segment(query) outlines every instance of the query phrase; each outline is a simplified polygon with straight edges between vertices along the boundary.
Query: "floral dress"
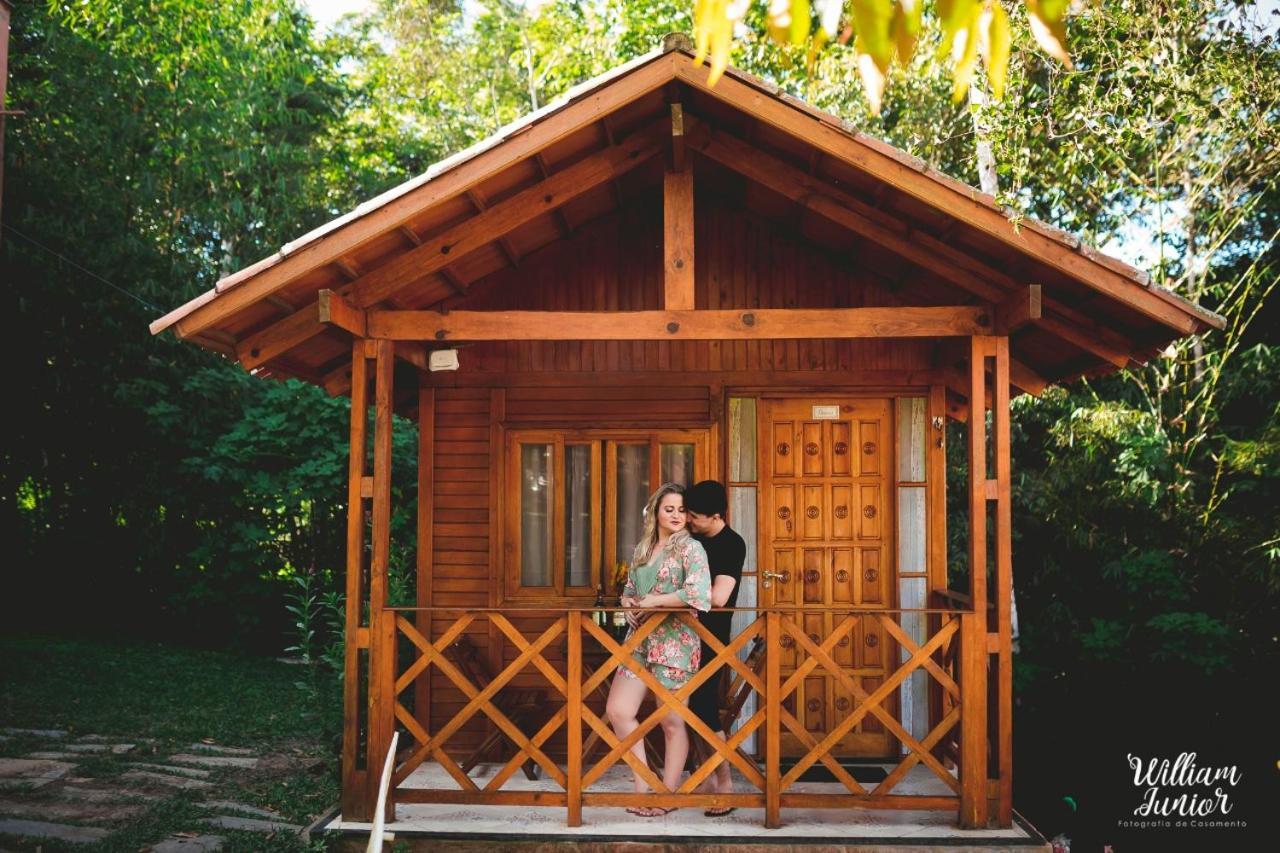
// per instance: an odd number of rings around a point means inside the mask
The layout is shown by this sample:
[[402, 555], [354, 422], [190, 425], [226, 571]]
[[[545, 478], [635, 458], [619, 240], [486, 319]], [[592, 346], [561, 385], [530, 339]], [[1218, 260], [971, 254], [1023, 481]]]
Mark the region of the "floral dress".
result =
[[[674, 690], [684, 685], [698, 669], [700, 664], [701, 642], [699, 636], [674, 613], [667, 613], [662, 623], [645, 637], [633, 654], [667, 689]], [[653, 587], [645, 592], [656, 594], [674, 593], [689, 606], [700, 611], [708, 611], [711, 605], [710, 589], [711, 577], [707, 558], [703, 545], [690, 538], [677, 549], [664, 548], [651, 559], [661, 561]], [[635, 598], [642, 597], [635, 580], [635, 570], [629, 572], [623, 595]], [[637, 679], [636, 675], [623, 665], [617, 671], [622, 676]]]

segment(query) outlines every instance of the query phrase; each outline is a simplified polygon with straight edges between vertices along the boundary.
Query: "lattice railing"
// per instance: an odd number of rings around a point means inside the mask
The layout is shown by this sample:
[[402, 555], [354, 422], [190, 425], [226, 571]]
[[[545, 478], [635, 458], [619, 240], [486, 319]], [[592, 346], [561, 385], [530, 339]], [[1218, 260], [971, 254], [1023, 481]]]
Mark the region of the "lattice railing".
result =
[[[688, 610], [675, 612], [714, 652], [688, 683], [676, 690], [666, 689], [632, 654], [662, 620], [650, 617], [622, 643], [592, 620], [590, 609], [428, 610], [434, 616], [458, 614], [431, 640], [401, 611], [396, 612], [392, 647], [408, 651], [390, 668], [399, 675], [371, 697], [374, 713], [391, 713], [403, 732], [392, 783], [392, 801], [565, 806], [569, 826], [580, 825], [582, 806], [715, 806], [764, 807], [767, 826], [779, 825], [781, 807], [859, 807], [956, 810], [963, 792], [960, 778], [944, 764], [943, 740], [957, 729], [968, 702], [986, 702], [986, 695], [962, 696], [959, 672], [971, 650], [960, 643], [967, 612], [930, 610], [930, 635], [921, 642], [914, 641], [898, 622], [902, 611], [833, 609], [835, 629], [818, 642], [800, 628], [795, 610], [763, 610], [726, 645], [718, 642]], [[673, 711], [683, 719], [692, 736], [706, 740], [710, 755], [673, 791], [632, 750]], [[697, 685], [728, 670], [757, 693], [755, 709], [723, 742], [686, 705]], [[906, 748], [902, 758], [873, 789], [865, 788], [838, 760], [837, 747], [848, 732], [872, 717]], [[905, 652], [870, 692], [832, 656], [837, 645], [861, 625], [890, 637]], [[818, 739], [785, 705], [805, 679], [817, 675], [831, 678], [854, 700], [848, 714]], [[598, 708], [618, 667], [627, 667], [653, 692], [654, 708], [626, 738], [618, 738]], [[906, 679], [916, 672], [925, 672], [942, 697], [927, 735], [918, 739], [894, 716], [892, 698]], [[511, 756], [492, 774], [477, 780], [463, 768], [453, 739], [480, 721], [500, 732]], [[488, 679], [474, 679], [450, 657], [454, 642], [479, 628], [503, 639], [515, 656]], [[414, 713], [406, 702], [417, 680], [430, 677], [434, 667], [436, 688], [446, 685], [459, 691], [466, 703], [442, 722], [440, 713]], [[538, 676], [547, 683], [539, 720], [517, 722], [502, 708], [508, 692]], [[914, 795], [893, 792], [915, 766], [926, 766], [951, 794]], [[699, 794], [695, 790], [725, 761], [749, 784], [734, 794]], [[653, 790], [648, 794], [602, 790], [601, 779], [621, 760]], [[805, 772], [820, 763], [845, 790], [819, 794], [795, 787]], [[437, 762], [457, 787], [405, 785], [428, 759]], [[779, 769], [783, 729], [806, 750], [784, 773]], [[744, 663], [741, 653], [758, 637], [765, 641], [763, 674]], [[518, 615], [552, 617], [550, 625], [531, 638], [517, 628]], [[804, 657], [784, 678], [780, 659], [785, 636]], [[518, 771], [532, 763], [541, 772], [538, 787], [510, 784]], [[759, 763], [740, 748], [756, 734], [764, 761]], [[547, 659], [551, 649], [563, 650], [563, 661]]]

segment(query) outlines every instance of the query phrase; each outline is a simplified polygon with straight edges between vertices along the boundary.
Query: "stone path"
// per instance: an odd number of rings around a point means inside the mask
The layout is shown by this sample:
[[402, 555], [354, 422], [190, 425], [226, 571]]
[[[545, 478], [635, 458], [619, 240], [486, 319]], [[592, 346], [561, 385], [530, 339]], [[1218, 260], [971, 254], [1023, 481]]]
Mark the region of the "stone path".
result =
[[194, 755], [182, 753], [170, 756], [170, 761], [213, 767], [234, 767], [250, 769], [257, 766], [259, 759], [255, 757], [215, 756]]
[[52, 760], [2, 758], [0, 762], [0, 789], [34, 789], [43, 787], [63, 777], [74, 768], [74, 764]]
[[54, 839], [71, 842], [92, 842], [101, 840], [109, 834], [109, 830], [93, 827], [73, 826], [40, 821], [0, 819], [0, 835], [10, 835]]
[[173, 837], [152, 846], [151, 849], [152, 853], [206, 853], [219, 850], [225, 840], [222, 836], [212, 835], [193, 835], [187, 836]]
[[133, 762], [131, 766], [137, 768], [157, 771], [170, 774], [199, 779], [207, 779], [212, 775], [210, 771], [193, 768], [137, 762]]
[[301, 832], [304, 827], [283, 822], [230, 816], [218, 816], [200, 819], [202, 823], [227, 829], [233, 829], [266, 832], [282, 830], [297, 832]]
[[[151, 803], [182, 791], [198, 794], [214, 790], [225, 773], [270, 772], [290, 763], [284, 755], [260, 756], [252, 749], [201, 742], [166, 755], [149, 747], [145, 761], [132, 758], [140, 743], [154, 748], [155, 740], [136, 738], [121, 739], [93, 733], [72, 738], [68, 731], [48, 729], [0, 728], [0, 743], [16, 743], [41, 747], [21, 757], [0, 758], [0, 848], [6, 837], [24, 837], [84, 844], [99, 841], [113, 832], [112, 825], [142, 813]], [[200, 804], [209, 814], [188, 830], [157, 840], [148, 848], [156, 853], [207, 853], [221, 849], [226, 839], [216, 830], [301, 833], [304, 829], [269, 809], [225, 799], [210, 799]], [[113, 759], [124, 771], [118, 774], [86, 779], [75, 774], [79, 761]]]
[[207, 789], [213, 787], [213, 783], [205, 781], [170, 775], [166, 773], [159, 773], [142, 770], [130, 770], [122, 774], [121, 778], [145, 786], [161, 786], [184, 790], [194, 790]]
[[0, 730], [10, 736], [30, 736], [51, 739], [61, 739], [68, 737], [68, 732], [61, 730], [48, 730], [24, 728], [17, 728], [7, 727]]

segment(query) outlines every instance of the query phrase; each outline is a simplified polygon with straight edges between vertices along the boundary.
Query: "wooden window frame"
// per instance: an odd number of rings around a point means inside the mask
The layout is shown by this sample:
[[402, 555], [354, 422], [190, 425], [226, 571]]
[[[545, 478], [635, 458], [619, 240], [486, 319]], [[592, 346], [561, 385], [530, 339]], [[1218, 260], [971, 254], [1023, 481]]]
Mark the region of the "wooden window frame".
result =
[[[655, 489], [661, 472], [661, 445], [686, 444], [694, 445], [694, 482], [710, 477], [711, 428], [615, 429], [562, 429], [534, 427], [505, 429], [504, 448], [506, 495], [499, 534], [503, 547], [501, 588], [504, 601], [570, 604], [593, 600], [607, 565], [610, 573], [620, 560], [617, 550], [617, 501], [616, 478], [617, 448], [620, 444], [648, 444], [650, 485]], [[521, 476], [520, 447], [523, 443], [552, 445], [552, 582], [549, 586], [525, 587], [521, 581]], [[591, 444], [592, 487], [591, 506], [603, 508], [592, 516], [590, 586], [566, 587], [565, 556], [565, 447]], [[630, 553], [621, 557], [629, 562]]]

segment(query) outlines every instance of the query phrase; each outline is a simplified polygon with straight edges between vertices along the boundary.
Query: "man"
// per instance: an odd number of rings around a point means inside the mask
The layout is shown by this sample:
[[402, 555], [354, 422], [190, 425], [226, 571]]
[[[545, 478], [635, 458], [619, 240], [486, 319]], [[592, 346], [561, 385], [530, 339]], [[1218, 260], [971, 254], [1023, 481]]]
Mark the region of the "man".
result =
[[[742, 537], [728, 526], [724, 517], [727, 511], [727, 493], [723, 484], [708, 479], [698, 483], [685, 491], [684, 502], [689, 529], [706, 550], [712, 578], [711, 603], [713, 608], [736, 607], [739, 584], [746, 555], [746, 544]], [[691, 696], [689, 706], [707, 726], [723, 740], [727, 737], [722, 728], [720, 703], [722, 678], [729, 669], [724, 667], [700, 685]], [[732, 612], [713, 612], [700, 613], [702, 624], [722, 643], [727, 645], [730, 640]], [[704, 791], [712, 793], [732, 793], [732, 782], [728, 762], [722, 762], [705, 784]], [[716, 653], [703, 641], [700, 658], [704, 666]], [[712, 808], [704, 813], [711, 818], [732, 813], [733, 808]]]

